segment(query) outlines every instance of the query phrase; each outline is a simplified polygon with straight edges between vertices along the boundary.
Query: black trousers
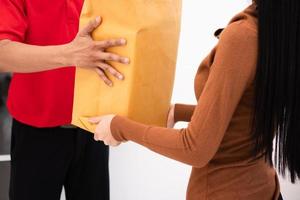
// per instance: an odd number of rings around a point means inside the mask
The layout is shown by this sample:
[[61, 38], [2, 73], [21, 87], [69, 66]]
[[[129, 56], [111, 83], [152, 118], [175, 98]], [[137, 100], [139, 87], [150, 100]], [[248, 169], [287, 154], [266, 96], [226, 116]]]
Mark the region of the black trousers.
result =
[[102, 143], [94, 142], [92, 134], [80, 129], [56, 128], [36, 128], [28, 126], [14, 120], [12, 130], [11, 161], [10, 200], [59, 200], [64, 185], [67, 200], [109, 200], [109, 191], [108, 148]]

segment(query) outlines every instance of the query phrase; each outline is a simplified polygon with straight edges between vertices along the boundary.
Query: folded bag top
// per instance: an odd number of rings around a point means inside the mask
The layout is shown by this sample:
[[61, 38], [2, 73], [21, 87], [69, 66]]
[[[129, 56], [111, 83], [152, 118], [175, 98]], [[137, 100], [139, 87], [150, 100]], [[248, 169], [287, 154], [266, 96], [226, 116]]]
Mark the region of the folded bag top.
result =
[[76, 69], [72, 120], [72, 124], [89, 131], [94, 132], [95, 127], [87, 121], [88, 118], [107, 114], [117, 114], [145, 124], [162, 126], [166, 125], [168, 111], [172, 94], [176, 65], [177, 53], [180, 30], [181, 8], [181, 0], [85, 0], [80, 18], [80, 27], [84, 26], [92, 19], [98, 16], [102, 17], [102, 24], [94, 31], [92, 35], [95, 40], [102, 40], [116, 38], [124, 38], [128, 41], [126, 46], [109, 48], [108, 51], [122, 55], [130, 58], [130, 65], [125, 65], [114, 62], [109, 63], [126, 76], [125, 80], [121, 82], [108, 74], [115, 84], [112, 88], [105, 85], [95, 71], [78, 66]]

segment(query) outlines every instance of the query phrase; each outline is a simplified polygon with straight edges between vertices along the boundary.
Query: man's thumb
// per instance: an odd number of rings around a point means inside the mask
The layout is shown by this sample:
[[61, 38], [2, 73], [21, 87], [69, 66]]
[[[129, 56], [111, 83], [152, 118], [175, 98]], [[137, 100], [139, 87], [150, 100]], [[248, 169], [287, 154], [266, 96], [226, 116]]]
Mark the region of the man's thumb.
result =
[[90, 20], [88, 24], [84, 27], [82, 29], [79, 33], [80, 36], [86, 36], [91, 34], [101, 23], [101, 18], [102, 17], [98, 16], [94, 19]]

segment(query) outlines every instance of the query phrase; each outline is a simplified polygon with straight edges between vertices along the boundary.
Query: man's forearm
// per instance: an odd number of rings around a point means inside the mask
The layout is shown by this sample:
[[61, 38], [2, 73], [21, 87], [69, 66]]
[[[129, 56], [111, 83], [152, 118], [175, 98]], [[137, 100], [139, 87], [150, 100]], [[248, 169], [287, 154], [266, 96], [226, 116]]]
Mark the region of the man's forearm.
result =
[[27, 73], [36, 72], [54, 69], [65, 66], [72, 65], [68, 58], [66, 50], [65, 45], [51, 46], [41, 46], [29, 45], [21, 43], [8, 40], [2, 40], [0, 43], [0, 72], [10, 72]]

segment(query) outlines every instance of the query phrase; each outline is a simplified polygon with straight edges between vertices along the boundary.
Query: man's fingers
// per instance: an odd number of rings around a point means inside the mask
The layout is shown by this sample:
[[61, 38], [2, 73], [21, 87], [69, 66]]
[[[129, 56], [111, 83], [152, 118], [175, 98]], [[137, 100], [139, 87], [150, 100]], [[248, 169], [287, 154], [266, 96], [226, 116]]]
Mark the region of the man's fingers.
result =
[[95, 30], [101, 23], [101, 17], [99, 16], [89, 22], [80, 32], [79, 35], [82, 36], [86, 36], [91, 34], [93, 30]]
[[129, 62], [130, 62], [128, 58], [120, 56], [116, 54], [110, 53], [102, 52], [100, 56], [101, 60], [109, 61], [113, 61], [125, 64], [129, 64]]
[[110, 47], [121, 46], [126, 45], [126, 40], [124, 39], [109, 39], [111, 40], [96, 41], [96, 46], [102, 49], [106, 49]]
[[111, 74], [115, 77], [120, 80], [124, 80], [124, 77], [121, 73], [111, 66], [109, 64], [105, 63], [101, 62], [103, 63], [99, 63], [98, 66], [102, 69], [109, 72]]
[[113, 86], [113, 85], [112, 81], [108, 78], [103, 70], [99, 68], [96, 68], [96, 71], [97, 73], [104, 82], [105, 84], [111, 87]]

